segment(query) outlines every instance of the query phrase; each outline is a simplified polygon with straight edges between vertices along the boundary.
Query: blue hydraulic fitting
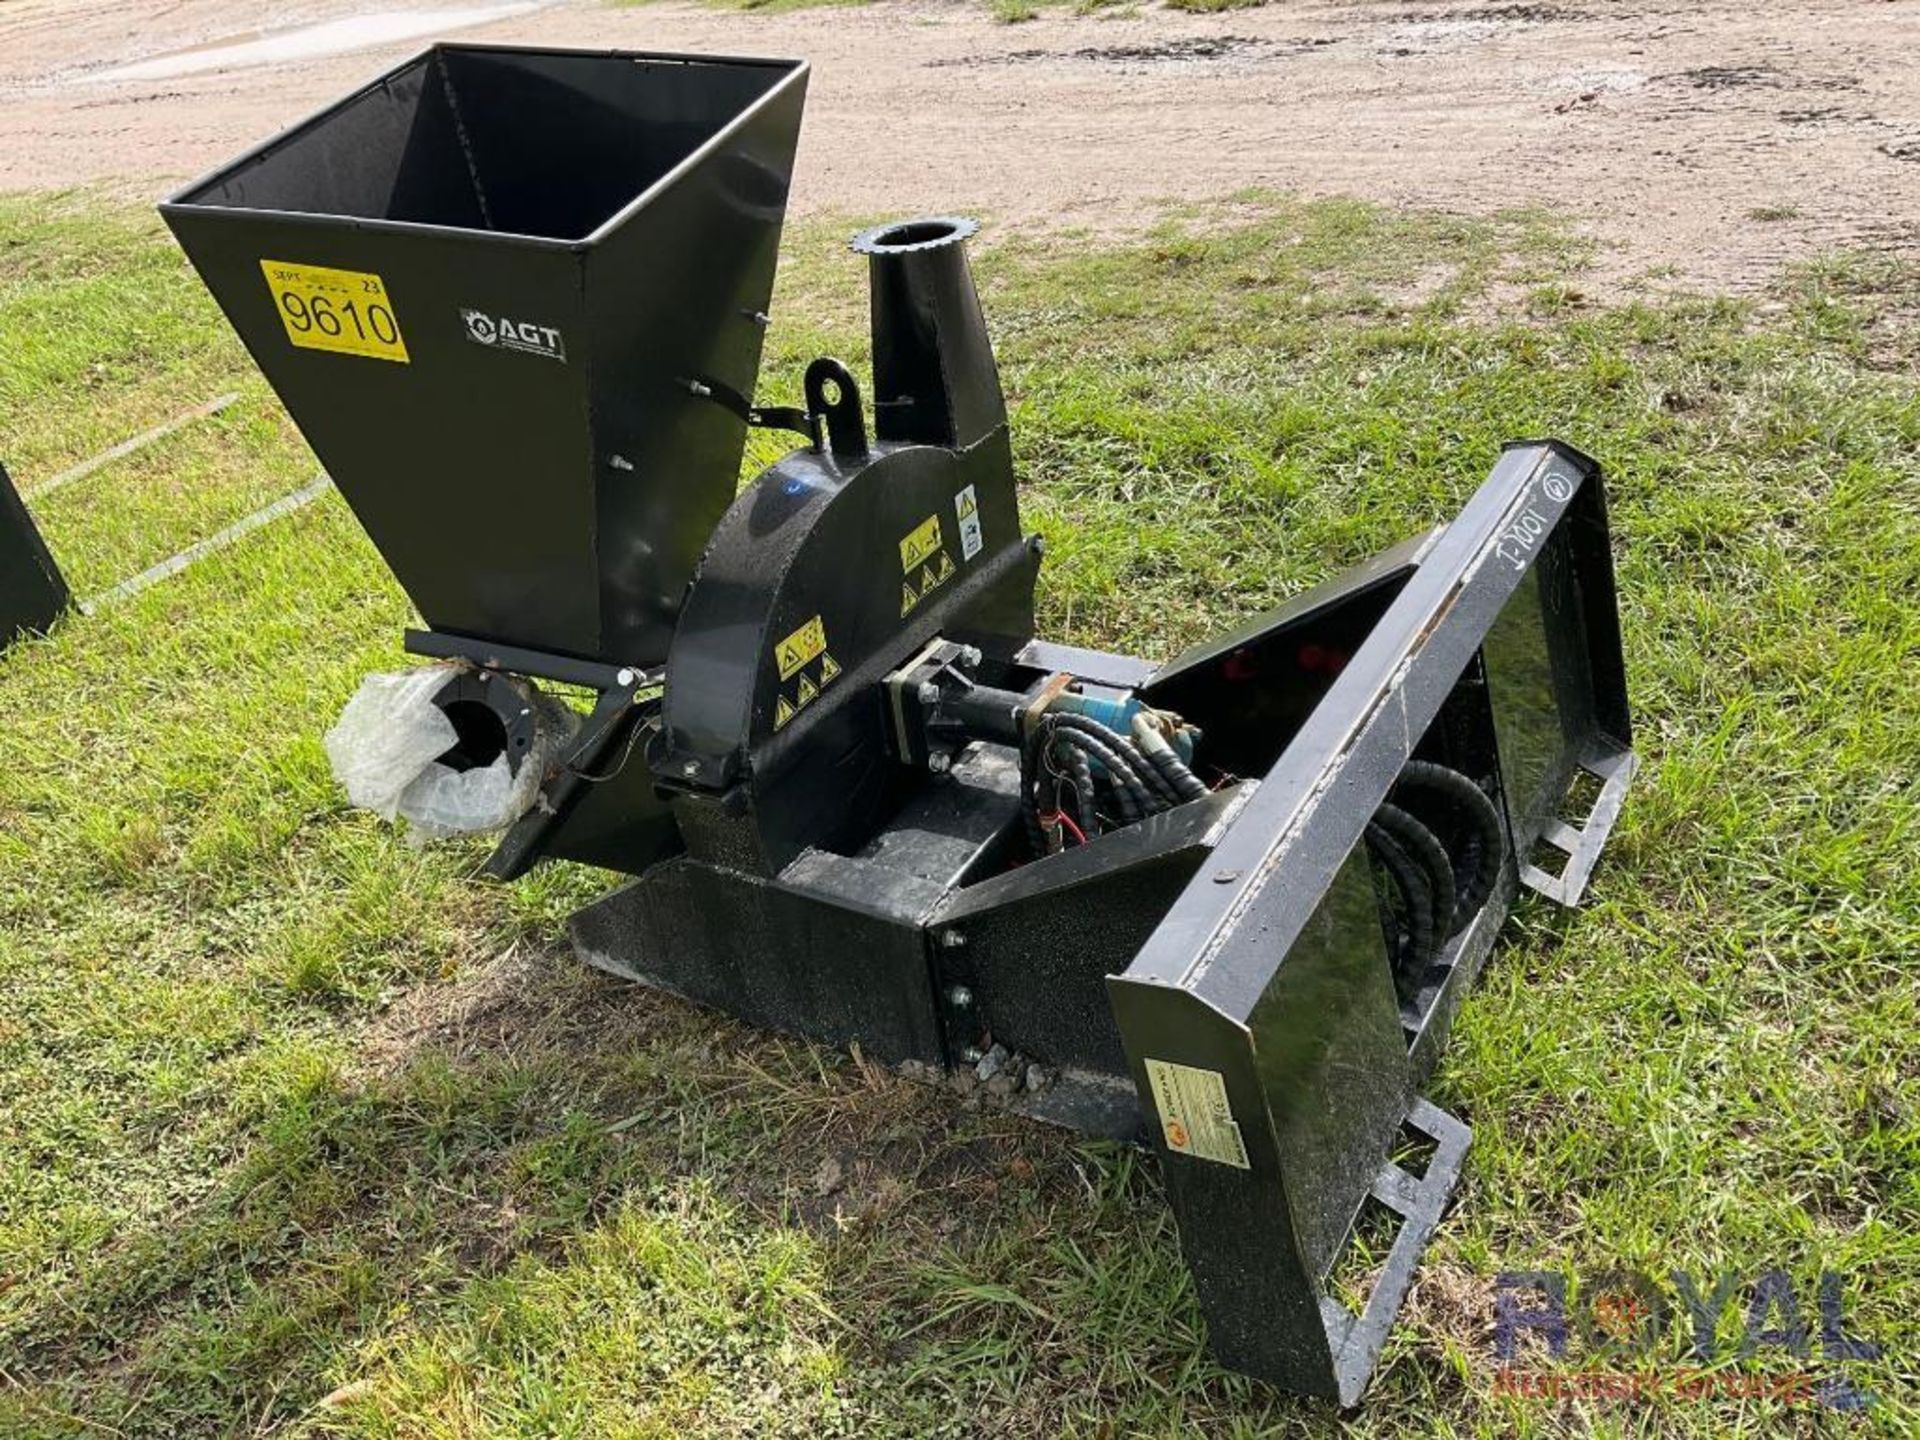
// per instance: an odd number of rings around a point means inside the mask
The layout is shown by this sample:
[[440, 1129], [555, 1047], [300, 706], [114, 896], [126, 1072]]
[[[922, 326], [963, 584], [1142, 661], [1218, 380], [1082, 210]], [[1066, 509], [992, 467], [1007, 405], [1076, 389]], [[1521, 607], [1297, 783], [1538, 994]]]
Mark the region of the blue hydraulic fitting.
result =
[[[1135, 695], [1129, 694], [1123, 700], [1063, 691], [1047, 706], [1048, 710], [1077, 714], [1103, 725], [1124, 737], [1130, 735], [1134, 716], [1149, 708]], [[1193, 759], [1194, 743], [1192, 727], [1183, 727], [1168, 738], [1170, 743], [1183, 762], [1190, 765]]]

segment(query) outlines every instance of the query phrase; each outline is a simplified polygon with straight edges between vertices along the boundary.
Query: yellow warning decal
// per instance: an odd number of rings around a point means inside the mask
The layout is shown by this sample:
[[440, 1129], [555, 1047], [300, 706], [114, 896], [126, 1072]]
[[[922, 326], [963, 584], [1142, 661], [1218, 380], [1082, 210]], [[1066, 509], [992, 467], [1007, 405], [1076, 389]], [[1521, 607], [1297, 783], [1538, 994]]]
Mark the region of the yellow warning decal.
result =
[[927, 561], [942, 545], [939, 517], [934, 513], [899, 542], [903, 572], [910, 573]]
[[912, 612], [918, 604], [956, 573], [956, 567], [947, 551], [939, 549], [930, 560], [921, 566], [916, 577], [911, 571], [902, 583], [900, 615], [903, 619]]
[[822, 651], [819, 656], [820, 662], [817, 682], [813, 675], [801, 673], [791, 698], [785, 692], [777, 694], [773, 728], [777, 732], [794, 719], [808, 705], [816, 699], [829, 683], [843, 673], [842, 668], [830, 655]]
[[789, 679], [804, 666], [825, 651], [827, 642], [822, 617], [816, 615], [773, 647], [779, 675], [782, 681]]
[[410, 360], [384, 281], [377, 274], [295, 264], [263, 259], [260, 264], [289, 340], [294, 346], [404, 363]]
[[1251, 1168], [1239, 1125], [1233, 1118], [1222, 1072], [1147, 1058], [1146, 1067], [1154, 1103], [1162, 1125], [1163, 1136], [1170, 1151], [1243, 1169]]

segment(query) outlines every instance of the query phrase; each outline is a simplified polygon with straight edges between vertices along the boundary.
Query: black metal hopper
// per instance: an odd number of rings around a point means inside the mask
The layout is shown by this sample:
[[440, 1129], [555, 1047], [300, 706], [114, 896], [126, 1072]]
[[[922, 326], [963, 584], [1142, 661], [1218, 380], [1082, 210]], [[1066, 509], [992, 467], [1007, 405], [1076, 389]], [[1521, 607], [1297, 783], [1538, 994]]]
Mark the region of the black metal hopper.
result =
[[180, 243], [403, 586], [433, 629], [488, 642], [628, 665], [658, 664], [698, 556], [736, 489], [749, 398], [755, 382], [807, 76], [804, 62], [440, 44], [183, 191], [160, 208]]

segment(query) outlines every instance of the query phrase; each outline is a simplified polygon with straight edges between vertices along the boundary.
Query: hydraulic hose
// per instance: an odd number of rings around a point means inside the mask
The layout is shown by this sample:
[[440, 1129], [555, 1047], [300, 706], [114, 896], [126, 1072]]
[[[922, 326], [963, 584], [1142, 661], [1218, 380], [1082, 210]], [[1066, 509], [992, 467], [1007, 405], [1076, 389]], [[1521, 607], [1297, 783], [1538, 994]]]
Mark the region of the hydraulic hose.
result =
[[1069, 711], [1053, 711], [1041, 716], [1027, 731], [1021, 742], [1021, 791], [1023, 820], [1033, 854], [1046, 854], [1047, 828], [1041, 822], [1043, 788], [1050, 777], [1055, 782], [1054, 804], [1064, 809], [1068, 793], [1080, 830], [1089, 837], [1099, 833], [1099, 781], [1111, 792], [1115, 822], [1127, 826], [1182, 803], [1206, 797], [1207, 789], [1160, 732], [1141, 716], [1133, 719], [1131, 736], [1087, 716]]
[[1076, 749], [1070, 751], [1067, 757], [1078, 822], [1083, 834], [1090, 837], [1099, 832], [1095, 786], [1091, 770], [1084, 752]]
[[[1045, 717], [1061, 731], [1093, 740], [1115, 755], [1127, 775], [1150, 800], [1142, 808], [1144, 814], [1151, 814], [1179, 801], [1179, 796], [1170, 783], [1139, 751], [1130, 739], [1107, 726], [1084, 716], [1057, 711]], [[1104, 767], [1107, 763], [1105, 756], [1096, 754]]]
[[1378, 859], [1401, 896], [1406, 913], [1406, 928], [1402, 954], [1395, 957], [1395, 969], [1411, 978], [1435, 958], [1438, 947], [1435, 935], [1433, 898], [1426, 875], [1385, 827], [1370, 822], [1365, 832], [1369, 847]]
[[1146, 787], [1138, 774], [1120, 751], [1098, 736], [1080, 728], [1057, 723], [1062, 717], [1048, 717], [1054, 742], [1079, 749], [1091, 760], [1099, 763], [1105, 771], [1121, 811], [1121, 824], [1130, 824], [1158, 810], [1157, 796]]
[[1031, 853], [1037, 856], [1046, 854], [1046, 838], [1040, 822], [1037, 789], [1041, 779], [1042, 755], [1051, 738], [1043, 727], [1036, 727], [1023, 738], [1021, 750], [1020, 806]]
[[1132, 736], [1137, 749], [1168, 783], [1181, 802], [1204, 798], [1207, 793], [1206, 787], [1179, 756], [1160, 731], [1143, 712], [1135, 715], [1131, 724]]
[[1477, 850], [1467, 851], [1475, 861], [1469, 878], [1459, 883], [1450, 929], [1454, 931], [1464, 927], [1493, 891], [1504, 854], [1504, 835], [1502, 822], [1493, 802], [1474, 781], [1454, 769], [1429, 762], [1414, 760], [1407, 763], [1395, 785], [1424, 789], [1443, 798], [1468, 821], [1478, 842]]
[[1375, 812], [1373, 823], [1388, 833], [1424, 873], [1433, 902], [1435, 928], [1441, 943], [1452, 934], [1457, 892], [1454, 870], [1444, 845], [1436, 835], [1410, 813], [1390, 803], [1383, 803]]

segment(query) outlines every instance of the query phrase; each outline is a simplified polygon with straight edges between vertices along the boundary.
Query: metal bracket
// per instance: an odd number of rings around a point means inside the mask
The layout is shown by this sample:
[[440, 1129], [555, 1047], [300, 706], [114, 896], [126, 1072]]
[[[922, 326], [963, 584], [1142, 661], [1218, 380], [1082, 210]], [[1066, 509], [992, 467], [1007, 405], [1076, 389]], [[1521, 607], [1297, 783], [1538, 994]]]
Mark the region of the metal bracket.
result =
[[1586, 820], [1579, 828], [1557, 819], [1549, 820], [1539, 838], [1543, 842], [1568, 856], [1560, 875], [1553, 875], [1520, 856], [1520, 880], [1530, 888], [1563, 906], [1576, 906], [1620, 812], [1624, 799], [1638, 766], [1638, 758], [1629, 750], [1621, 749], [1582, 764], [1581, 769], [1602, 780], [1602, 788]]
[[1361, 1312], [1356, 1316], [1333, 1297], [1322, 1297], [1322, 1314], [1333, 1349], [1340, 1404], [1344, 1407], [1355, 1405], [1375, 1367], [1398, 1312], [1415, 1277], [1419, 1262], [1441, 1219], [1457, 1183], [1472, 1136], [1470, 1128], [1455, 1117], [1417, 1096], [1408, 1110], [1406, 1126], [1436, 1143], [1422, 1176], [1413, 1175], [1391, 1159], [1385, 1161], [1369, 1188], [1370, 1196], [1403, 1220]]
[[544, 804], [536, 805], [511, 826], [483, 867], [483, 873], [497, 880], [513, 880], [526, 873], [542, 857], [545, 840], [561, 825], [582, 795], [583, 787], [612, 777], [626, 761], [622, 759], [610, 773], [594, 773], [625, 737], [632, 743], [631, 728], [643, 718], [638, 690], [658, 683], [658, 677], [646, 672], [622, 671], [631, 678], [602, 692], [559, 770], [543, 791]]
[[403, 647], [408, 653], [431, 659], [464, 660], [479, 668], [605, 691], [628, 685], [639, 685], [648, 672], [636, 667], [626, 667], [513, 646], [438, 630], [426, 631], [409, 628], [403, 636]]
[[820, 419], [817, 414], [799, 407], [755, 406], [750, 399], [723, 382], [710, 378], [682, 381], [691, 395], [717, 404], [753, 428], [782, 430], [798, 434], [808, 439], [813, 448], [818, 449], [822, 446]]

